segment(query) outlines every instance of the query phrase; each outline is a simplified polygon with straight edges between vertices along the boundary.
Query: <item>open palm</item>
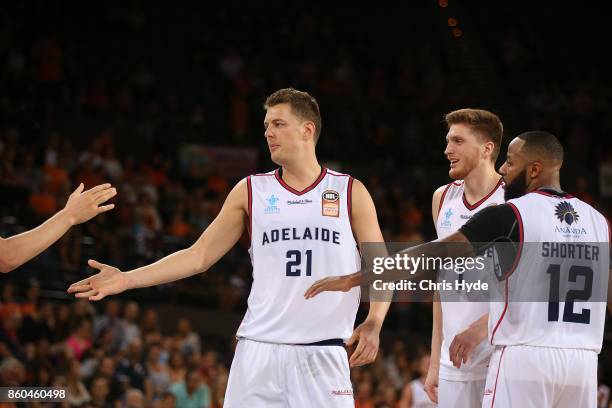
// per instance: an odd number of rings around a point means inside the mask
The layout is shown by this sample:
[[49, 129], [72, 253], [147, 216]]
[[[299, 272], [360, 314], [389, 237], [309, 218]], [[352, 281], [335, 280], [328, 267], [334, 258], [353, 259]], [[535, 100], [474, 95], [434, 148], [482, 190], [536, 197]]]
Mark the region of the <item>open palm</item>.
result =
[[129, 280], [125, 273], [114, 267], [100, 263], [94, 260], [89, 260], [88, 263], [91, 267], [99, 270], [99, 273], [75, 283], [68, 288], [68, 293], [75, 293], [75, 297], [80, 298], [87, 298], [92, 301], [97, 301], [102, 299], [107, 296], [123, 292], [129, 288]]

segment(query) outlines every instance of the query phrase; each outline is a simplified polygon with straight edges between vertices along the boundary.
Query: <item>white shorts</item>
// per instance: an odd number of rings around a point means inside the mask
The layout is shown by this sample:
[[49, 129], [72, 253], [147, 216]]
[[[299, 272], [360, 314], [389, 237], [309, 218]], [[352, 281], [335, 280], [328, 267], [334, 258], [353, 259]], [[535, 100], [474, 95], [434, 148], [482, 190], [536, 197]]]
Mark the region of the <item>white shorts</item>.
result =
[[480, 408], [482, 405], [483, 396], [485, 385], [485, 379], [480, 380], [462, 381], [454, 381], [442, 379], [439, 379], [438, 390], [438, 408]]
[[588, 408], [597, 406], [597, 352], [588, 350], [525, 346], [512, 346], [502, 347], [498, 346], [492, 357], [489, 367], [482, 408], [508, 408], [512, 407], [531, 408]]
[[236, 348], [229, 375], [224, 404], [224, 408], [309, 408], [324, 407], [335, 408], [354, 407], [353, 393], [346, 350], [341, 346], [308, 346], [265, 343], [240, 338]]

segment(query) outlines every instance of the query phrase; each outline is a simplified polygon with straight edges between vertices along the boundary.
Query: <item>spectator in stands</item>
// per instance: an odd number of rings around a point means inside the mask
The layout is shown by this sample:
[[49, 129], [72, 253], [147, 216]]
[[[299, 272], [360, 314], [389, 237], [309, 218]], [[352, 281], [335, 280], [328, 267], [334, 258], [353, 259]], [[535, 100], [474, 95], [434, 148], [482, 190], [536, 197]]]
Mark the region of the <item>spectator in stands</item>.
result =
[[118, 351], [123, 341], [123, 320], [119, 317], [120, 311], [120, 304], [115, 300], [112, 299], [105, 302], [105, 314], [97, 316], [96, 317], [93, 322], [94, 335], [99, 336], [103, 330], [107, 330], [111, 332], [112, 336], [111, 350]]
[[170, 390], [175, 396], [177, 401], [176, 405], [180, 408], [210, 408], [210, 392], [208, 387], [202, 380], [201, 374], [196, 370], [192, 370], [187, 373], [186, 381], [175, 383], [171, 385]]
[[123, 327], [122, 332], [122, 343], [119, 350], [125, 350], [131, 341], [137, 338], [141, 338], [140, 328], [136, 322], [138, 317], [139, 317], [140, 311], [138, 303], [131, 301], [125, 304], [124, 309], [122, 324]]
[[82, 359], [85, 353], [92, 345], [92, 339], [93, 337], [91, 321], [86, 318], [82, 318], [76, 322], [72, 333], [66, 341], [66, 346], [70, 351], [70, 355], [79, 361]]
[[200, 336], [196, 332], [192, 330], [190, 319], [183, 317], [178, 320], [177, 327], [177, 333], [176, 338], [179, 344], [179, 348], [183, 355], [188, 355], [194, 352], [201, 352], [201, 343]]
[[135, 338], [129, 345], [125, 353], [125, 357], [121, 359], [117, 366], [117, 375], [131, 387], [143, 391], [145, 390], [146, 372], [143, 362], [142, 353], [142, 342], [139, 338]]
[[68, 368], [66, 376], [67, 392], [68, 400], [71, 407], [82, 407], [91, 400], [90, 395], [81, 379], [80, 364], [77, 359], [70, 359], [68, 362]]
[[145, 366], [150, 387], [147, 391], [147, 396], [149, 400], [159, 399], [162, 395], [167, 390], [171, 383], [167, 364], [161, 360], [161, 352], [162, 350], [160, 344], [153, 343], [149, 347]]

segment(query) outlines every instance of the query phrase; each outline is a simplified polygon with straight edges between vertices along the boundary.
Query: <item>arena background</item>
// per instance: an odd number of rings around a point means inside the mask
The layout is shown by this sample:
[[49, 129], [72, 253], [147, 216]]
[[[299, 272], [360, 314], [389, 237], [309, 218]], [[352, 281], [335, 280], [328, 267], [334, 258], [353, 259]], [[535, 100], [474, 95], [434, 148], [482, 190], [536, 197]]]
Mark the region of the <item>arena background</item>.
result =
[[[169, 285], [133, 291], [96, 304], [75, 301], [64, 293], [68, 285], [92, 272], [85, 264], [89, 257], [128, 270], [190, 245], [217, 214], [229, 189], [246, 174], [274, 169], [263, 135], [263, 99], [275, 90], [290, 86], [312, 93], [320, 103], [324, 124], [317, 155], [327, 166], [360, 178], [373, 195], [386, 241], [420, 241], [435, 238], [430, 208], [432, 191], [448, 181], [443, 113], [462, 107], [484, 108], [499, 114], [505, 126], [505, 143], [524, 130], [545, 129], [558, 136], [567, 150], [561, 181], [565, 190], [594, 205], [609, 217], [612, 192], [612, 115], [612, 86], [606, 48], [610, 35], [607, 17], [596, 7], [549, 5], [442, 0], [366, 9], [310, 4], [231, 3], [148, 6], [143, 3], [71, 5], [40, 0], [0, 5], [0, 236], [7, 237], [36, 225], [64, 206], [68, 194], [82, 181], [88, 187], [110, 180], [117, 188], [116, 209], [68, 232], [56, 245], [16, 271], [0, 277], [0, 379], [3, 384], [38, 385], [67, 384], [76, 397], [71, 406], [88, 406], [86, 395], [105, 393], [100, 383], [106, 382], [109, 402], [124, 404], [127, 388], [141, 389], [150, 407], [169, 385], [154, 374], [166, 370], [173, 382], [182, 380], [186, 368], [197, 368], [214, 407], [220, 406], [232, 356], [233, 336], [245, 310], [251, 280], [247, 237], [207, 273]], [[352, 372], [358, 407], [395, 407], [404, 384], [417, 375], [416, 358], [428, 347], [431, 330], [431, 304], [394, 304], [386, 321], [378, 361]], [[612, 381], [609, 321], [601, 361], [603, 384]]]

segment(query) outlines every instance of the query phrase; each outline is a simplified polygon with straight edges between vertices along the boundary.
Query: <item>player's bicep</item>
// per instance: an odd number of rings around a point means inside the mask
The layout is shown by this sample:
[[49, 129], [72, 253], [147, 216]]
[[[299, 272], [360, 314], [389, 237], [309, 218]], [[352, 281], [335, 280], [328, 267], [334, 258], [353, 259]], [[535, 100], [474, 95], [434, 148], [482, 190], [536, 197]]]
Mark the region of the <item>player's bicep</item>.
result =
[[383, 242], [383, 238], [378, 221], [375, 206], [371, 196], [363, 184], [359, 180], [354, 180], [352, 188], [352, 226], [353, 232], [359, 244], [366, 242]]
[[235, 186], [229, 194], [221, 210], [217, 216], [201, 235], [194, 245], [194, 247], [202, 252], [205, 258], [203, 262], [206, 268], [213, 264], [232, 248], [240, 238], [245, 228], [248, 208], [248, 193], [246, 180], [243, 180]]

